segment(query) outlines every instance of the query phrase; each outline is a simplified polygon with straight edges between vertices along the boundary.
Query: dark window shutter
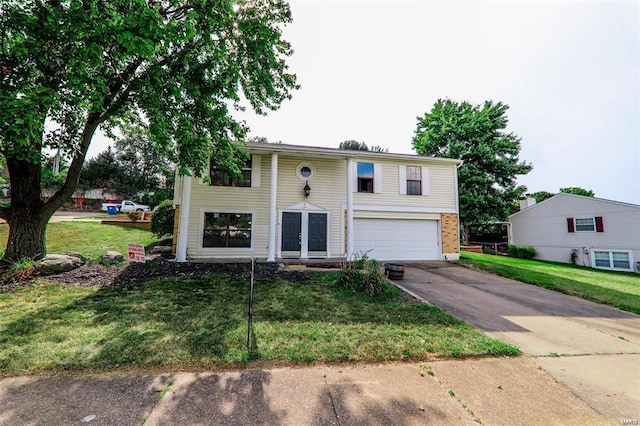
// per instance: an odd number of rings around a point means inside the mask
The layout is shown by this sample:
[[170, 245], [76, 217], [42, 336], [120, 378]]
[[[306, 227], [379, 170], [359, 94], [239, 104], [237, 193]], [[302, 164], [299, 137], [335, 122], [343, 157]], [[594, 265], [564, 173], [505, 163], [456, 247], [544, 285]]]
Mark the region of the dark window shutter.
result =
[[568, 232], [571, 233], [575, 232], [574, 219], [572, 218], [567, 218], [567, 220]]
[[595, 217], [596, 231], [599, 232], [604, 232], [604, 230], [603, 217]]

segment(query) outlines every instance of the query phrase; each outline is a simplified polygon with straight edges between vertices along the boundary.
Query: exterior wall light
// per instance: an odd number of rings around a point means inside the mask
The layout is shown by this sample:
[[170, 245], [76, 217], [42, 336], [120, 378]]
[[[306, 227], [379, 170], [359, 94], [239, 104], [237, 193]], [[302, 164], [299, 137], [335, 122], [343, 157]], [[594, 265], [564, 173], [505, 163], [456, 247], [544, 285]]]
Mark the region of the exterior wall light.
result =
[[308, 179], [303, 189], [305, 198], [306, 198], [310, 195], [310, 191], [311, 189], [308, 183]]

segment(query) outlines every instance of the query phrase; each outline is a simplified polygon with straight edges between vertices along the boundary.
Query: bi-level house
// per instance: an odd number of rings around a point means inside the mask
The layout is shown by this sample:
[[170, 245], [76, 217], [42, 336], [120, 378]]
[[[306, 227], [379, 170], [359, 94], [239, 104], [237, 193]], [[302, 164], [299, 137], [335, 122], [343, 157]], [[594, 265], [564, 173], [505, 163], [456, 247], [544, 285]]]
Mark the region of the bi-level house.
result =
[[246, 151], [251, 155], [239, 178], [229, 176], [217, 168], [213, 158], [206, 173], [208, 179], [180, 177], [176, 181], [174, 199], [176, 210], [175, 248], [177, 261], [216, 259], [247, 259], [252, 257], [265, 261], [350, 258], [354, 253], [368, 252], [369, 256], [381, 261], [398, 260], [456, 260], [459, 256], [457, 177], [458, 160], [425, 157], [413, 155], [344, 150], [281, 144], [246, 143]]

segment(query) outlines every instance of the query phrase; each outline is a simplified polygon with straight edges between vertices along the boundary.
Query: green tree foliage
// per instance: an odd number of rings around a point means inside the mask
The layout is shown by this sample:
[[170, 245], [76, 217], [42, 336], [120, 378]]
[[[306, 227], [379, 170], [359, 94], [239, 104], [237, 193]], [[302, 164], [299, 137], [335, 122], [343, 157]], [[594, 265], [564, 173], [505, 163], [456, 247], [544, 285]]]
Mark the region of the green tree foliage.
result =
[[151, 219], [151, 231], [159, 238], [164, 236], [173, 234], [173, 230], [175, 211], [171, 200], [165, 200], [159, 204], [157, 208], [155, 209]]
[[56, 174], [55, 167], [55, 156], [49, 156], [45, 155], [43, 159], [42, 167], [41, 184], [43, 189], [57, 190], [63, 186], [66, 179], [66, 165], [63, 158], [60, 161], [60, 165], [59, 170]]
[[557, 194], [545, 191], [538, 191], [531, 194], [530, 193], [530, 197], [535, 199], [536, 203], [539, 203], [543, 201], [556, 195]]
[[430, 111], [419, 119], [412, 146], [421, 155], [459, 159], [465, 161], [458, 171], [460, 214], [460, 220], [465, 227], [473, 223], [485, 223], [498, 220], [506, 220], [512, 204], [526, 192], [526, 187], [516, 184], [516, 176], [526, 174], [532, 170], [532, 165], [519, 161], [520, 139], [515, 134], [505, 132], [508, 122], [506, 114], [508, 105], [487, 101], [482, 105], [475, 105], [465, 102], [460, 103], [450, 100], [438, 100]]
[[568, 187], [564, 188], [560, 188], [559, 192], [563, 193], [567, 193], [571, 194], [584, 196], [589, 197], [594, 197], [595, 195], [593, 191], [591, 190], [587, 190], [580, 187]]
[[[9, 223], [9, 235], [4, 260], [45, 255], [44, 232], [49, 218], [72, 194], [76, 187], [87, 150], [98, 127], [110, 130], [131, 122], [145, 126], [159, 155], [174, 157], [182, 173], [200, 175], [207, 166], [209, 155], [214, 155], [222, 168], [237, 169], [234, 140], [243, 140], [247, 127], [233, 118], [229, 108], [241, 109], [241, 104], [248, 104], [258, 113], [277, 108], [297, 86], [295, 75], [288, 72], [285, 60], [292, 52], [289, 43], [282, 39], [282, 27], [291, 21], [290, 8], [284, 1], [202, 0], [192, 2], [168, 0], [45, 0], [41, 1], [11, 0], [0, 4], [0, 151], [6, 160], [11, 186], [11, 206], [0, 208], [0, 216]], [[64, 185], [47, 201], [40, 199], [43, 149], [59, 149], [71, 160]]]
[[347, 140], [339, 144], [339, 149], [348, 150], [366, 151], [377, 152], [388, 152], [388, 148], [383, 148], [379, 146], [374, 146], [370, 147], [364, 142], [360, 142], [353, 140]]
[[[594, 197], [595, 195], [593, 191], [584, 189], [580, 187], [568, 187], [564, 188], [560, 188], [559, 191], [561, 193], [566, 193], [584, 196], [590, 197]], [[530, 197], [534, 198], [537, 203], [541, 202], [558, 194], [555, 193], [544, 191], [540, 191], [530, 194]]]

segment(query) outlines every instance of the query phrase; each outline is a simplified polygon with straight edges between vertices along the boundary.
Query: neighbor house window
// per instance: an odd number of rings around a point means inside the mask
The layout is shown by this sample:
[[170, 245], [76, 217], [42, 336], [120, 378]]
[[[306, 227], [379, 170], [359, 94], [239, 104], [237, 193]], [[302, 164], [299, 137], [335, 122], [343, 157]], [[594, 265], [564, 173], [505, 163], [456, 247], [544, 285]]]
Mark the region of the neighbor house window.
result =
[[591, 231], [591, 232], [595, 231], [595, 223], [594, 218], [576, 218], [575, 221], [575, 228], [576, 232], [585, 231]]
[[374, 163], [362, 163], [358, 162], [357, 165], [357, 180], [358, 192], [373, 193], [374, 191]]
[[626, 251], [615, 251], [593, 250], [593, 266], [597, 268], [631, 270], [631, 266], [632, 262], [630, 252]]
[[210, 185], [217, 186], [228, 186], [247, 187], [251, 187], [251, 168], [252, 160], [250, 156], [247, 160], [242, 163], [241, 168], [241, 172], [239, 176], [232, 176], [216, 166], [215, 162], [212, 158], [210, 165]]
[[252, 214], [214, 212], [205, 213], [202, 247], [227, 248], [251, 248]]
[[422, 167], [418, 166], [406, 166], [406, 195], [422, 195]]

